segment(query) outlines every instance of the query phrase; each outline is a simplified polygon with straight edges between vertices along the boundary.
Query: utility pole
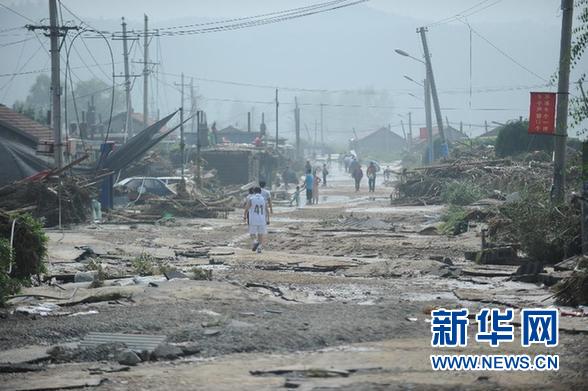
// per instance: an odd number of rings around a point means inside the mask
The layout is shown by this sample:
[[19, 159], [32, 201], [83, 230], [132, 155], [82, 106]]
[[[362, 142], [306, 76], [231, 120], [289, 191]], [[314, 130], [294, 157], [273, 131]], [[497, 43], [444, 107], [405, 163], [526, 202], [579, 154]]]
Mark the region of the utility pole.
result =
[[430, 85], [429, 89], [431, 91], [438, 129], [442, 145], [442, 155], [443, 157], [448, 155], [448, 148], [443, 126], [443, 121], [438, 97], [436, 85], [434, 77], [430, 54], [426, 38], [426, 33], [427, 29], [424, 27], [420, 27], [417, 31], [421, 37], [424, 52], [425, 56], [425, 60], [427, 79]]
[[193, 78], [191, 78], [190, 83], [190, 104], [191, 110], [190, 108], [191, 121], [191, 125], [190, 130], [193, 135], [194, 132], [195, 126], [195, 120], [196, 106], [196, 102], [194, 92], [194, 87]]
[[59, 40], [60, 32], [58, 24], [58, 14], [56, 0], [49, 0], [50, 25], [51, 67], [51, 83], [52, 105], [52, 120], [54, 140], [54, 157], [56, 168], [61, 169], [63, 165], [63, 149], [61, 129], [61, 104], [60, 67], [60, 49]]
[[126, 109], [126, 113], [124, 131], [124, 142], [126, 142], [128, 135], [132, 133], [131, 113], [132, 109], [131, 102], [131, 84], [129, 72], [129, 66], [127, 36], [127, 25], [123, 16], [122, 21], [123, 43], [124, 71], [125, 85]]
[[323, 113], [323, 109], [324, 105], [322, 102], [320, 105], [320, 127], [321, 143], [323, 149], [324, 147], [324, 130]]
[[148, 48], [149, 44], [148, 35], [148, 17], [145, 13], [144, 18], [144, 41], [143, 76], [144, 80], [143, 81], [143, 117], [144, 127], [148, 126], [148, 110], [148, 78], [149, 72], [148, 68], [149, 56], [149, 52]]
[[573, 0], [562, 0], [561, 4], [562, 12], [562, 21], [559, 64], [558, 83], [558, 91], [554, 157], [553, 201], [558, 204], [564, 202], [565, 192], [565, 151], [567, 139], [567, 123], [569, 92], [569, 82], [571, 55], [571, 42], [573, 18], [573, 10], [574, 4]]
[[[180, 89], [181, 95], [180, 120], [180, 146], [181, 168], [181, 176], [183, 182], [184, 176], [185, 160], [184, 155], [185, 150], [184, 133], [184, 87], [188, 85], [184, 83], [184, 74], [182, 71], [181, 76], [181, 82], [179, 85], [182, 88]], [[176, 82], [175, 85], [178, 85]]]
[[408, 145], [410, 151], [412, 148], [413, 135], [412, 128], [412, 114], [410, 111], [408, 114], [408, 118], [409, 136]]
[[249, 134], [251, 131], [251, 112], [248, 112], [247, 115], [247, 130]]
[[430, 86], [428, 79], [425, 79], [423, 83], [425, 92], [425, 103], [426, 121], [428, 144], [429, 152], [428, 156], [429, 160], [428, 164], [432, 166], [435, 157], [434, 150], [433, 134], [432, 125], [431, 100]]
[[196, 168], [197, 172], [196, 183], [199, 188], [201, 184], [201, 149], [200, 132], [200, 128], [202, 113], [199, 109], [196, 113], [197, 119], [197, 141], [196, 164]]
[[298, 105], [297, 97], [295, 97], [295, 107], [294, 114], [295, 124], [296, 146], [296, 158], [299, 159], [301, 158], [300, 141], [300, 109]]
[[401, 118], [401, 127], [405, 141], [407, 140], [407, 135], [405, 129], [403, 120]]
[[276, 87], [275, 96], [275, 103], [276, 123], [276, 131], [275, 138], [276, 136], [275, 145], [276, 151], [278, 150], [278, 146], [279, 126], [279, 105], [278, 94], [278, 90]]

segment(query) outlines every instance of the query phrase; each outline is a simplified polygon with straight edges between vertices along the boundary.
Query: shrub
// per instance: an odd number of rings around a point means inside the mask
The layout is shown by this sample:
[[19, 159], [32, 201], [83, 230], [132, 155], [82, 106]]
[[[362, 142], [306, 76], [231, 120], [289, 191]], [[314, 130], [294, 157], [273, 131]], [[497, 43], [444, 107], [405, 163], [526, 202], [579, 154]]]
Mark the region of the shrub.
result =
[[142, 276], [152, 275], [154, 271], [155, 258], [149, 254], [143, 252], [132, 260], [132, 265], [134, 272]]
[[452, 205], [446, 211], [441, 217], [442, 223], [440, 227], [441, 232], [447, 235], [458, 235], [467, 231], [468, 227], [467, 215], [467, 211], [463, 207]]
[[446, 183], [441, 192], [441, 199], [446, 203], [453, 205], [468, 205], [485, 197], [485, 193], [480, 186], [470, 181], [459, 182], [459, 181]]
[[508, 123], [500, 128], [495, 143], [495, 152], [498, 157], [514, 156], [524, 152], [540, 150], [551, 154], [553, 150], [553, 140], [552, 136], [544, 135], [538, 135], [528, 134], [528, 121], [514, 121]]
[[14, 259], [10, 246], [10, 244], [8, 240], [0, 238], [0, 306], [4, 306], [6, 301], [7, 296], [17, 293], [20, 288], [20, 282], [16, 279], [11, 278], [7, 273], [10, 264]]
[[581, 253], [581, 224], [579, 208], [566, 204], [554, 206], [549, 202], [547, 193], [534, 191], [522, 193], [519, 201], [506, 204], [500, 207], [500, 212], [504, 220], [498, 228], [491, 230], [496, 238], [520, 243], [522, 249], [530, 259], [547, 263], [556, 263], [568, 257]]
[[17, 218], [14, 235], [14, 257], [15, 263], [10, 277], [22, 279], [27, 279], [34, 275], [45, 272], [45, 266], [43, 261], [47, 253], [47, 243], [48, 239], [43, 229], [41, 222], [28, 214], [24, 214], [16, 216], [9, 216], [1, 213], [0, 218], [0, 238], [10, 239], [13, 219]]

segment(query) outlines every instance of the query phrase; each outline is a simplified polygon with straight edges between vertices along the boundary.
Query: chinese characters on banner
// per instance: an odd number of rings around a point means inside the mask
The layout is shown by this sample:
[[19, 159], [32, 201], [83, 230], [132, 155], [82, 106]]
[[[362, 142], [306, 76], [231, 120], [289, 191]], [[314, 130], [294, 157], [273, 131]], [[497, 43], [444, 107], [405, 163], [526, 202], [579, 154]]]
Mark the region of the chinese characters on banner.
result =
[[531, 92], [531, 97], [530, 112], [528, 134], [542, 134], [551, 135], [555, 134], [555, 117], [556, 97], [556, 93], [544, 92]]

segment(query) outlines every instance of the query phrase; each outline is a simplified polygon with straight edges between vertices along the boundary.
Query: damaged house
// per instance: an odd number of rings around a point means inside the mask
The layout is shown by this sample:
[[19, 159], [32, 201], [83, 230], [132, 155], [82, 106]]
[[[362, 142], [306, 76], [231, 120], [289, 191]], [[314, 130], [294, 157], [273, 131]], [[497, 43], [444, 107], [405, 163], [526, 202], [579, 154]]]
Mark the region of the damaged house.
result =
[[37, 148], [41, 149], [52, 144], [52, 130], [49, 128], [5, 106], [0, 104], [0, 166], [3, 168], [0, 171], [0, 186], [8, 184], [23, 179], [50, 168], [52, 159], [50, 157], [37, 155]]

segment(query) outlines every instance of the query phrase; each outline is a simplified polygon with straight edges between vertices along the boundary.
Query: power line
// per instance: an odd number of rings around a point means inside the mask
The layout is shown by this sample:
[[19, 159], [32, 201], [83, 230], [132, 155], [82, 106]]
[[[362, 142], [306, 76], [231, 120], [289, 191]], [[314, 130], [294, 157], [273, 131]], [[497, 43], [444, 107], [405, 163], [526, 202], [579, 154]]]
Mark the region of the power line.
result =
[[[262, 18], [249, 17], [238, 19], [246, 21], [235, 23], [223, 24], [211, 27], [204, 27], [181, 30], [166, 30], [158, 33], [158, 29], [148, 31], [146, 35], [153, 36], [169, 36], [188, 35], [210, 33], [234, 30], [270, 24], [332, 11], [352, 6], [369, 1], [370, 0], [337, 0], [320, 4], [315, 7], [311, 8], [293, 9], [296, 11], [282, 11], [274, 13], [273, 16]], [[113, 32], [103, 31], [103, 33], [108, 34], [115, 38], [119, 38], [122, 32]], [[144, 36], [145, 32], [134, 32], [135, 36], [140, 37]]]
[[549, 84], [549, 80], [544, 78], [527, 67], [508, 54], [477, 31], [464, 21], [458, 18], [459, 21], [467, 25], [470, 30], [479, 37], [495, 49], [501, 54], [522, 69], [533, 75], [543, 81]]
[[0, 44], [0, 47], [6, 47], [14, 45], [21, 43], [27, 42], [27, 41], [35, 39], [33, 38], [35, 37], [30, 37], [28, 38], [23, 39], [16, 41], [10, 42], [8, 43]]
[[473, 6], [463, 10], [456, 14], [446, 18], [444, 18], [428, 25], [425, 27], [432, 27], [448, 23], [448, 22], [473, 15], [493, 6], [502, 1], [503, 0], [496, 0], [492, 3], [480, 8], [479, 7], [492, 0], [483, 0]]
[[271, 17], [272, 16], [281, 15], [310, 10], [311, 9], [315, 9], [348, 1], [349, 0], [335, 0], [327, 2], [312, 4], [312, 5], [284, 10], [244, 17], [235, 18], [227, 19], [216, 21], [183, 25], [178, 26], [166, 27], [162, 27], [157, 30], [164, 30], [181, 29], [193, 27], [198, 27], [210, 25], [224, 24], [237, 22], [245, 20], [249, 20], [254, 19]]
[[28, 17], [13, 9], [1, 3], [0, 2], [0, 7], [4, 8], [32, 23], [36, 23], [35, 21]]

